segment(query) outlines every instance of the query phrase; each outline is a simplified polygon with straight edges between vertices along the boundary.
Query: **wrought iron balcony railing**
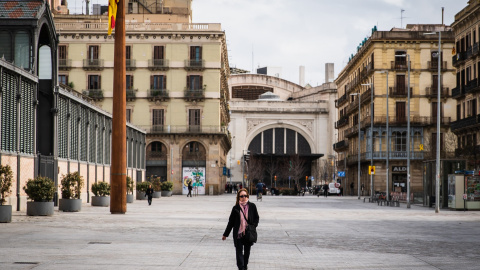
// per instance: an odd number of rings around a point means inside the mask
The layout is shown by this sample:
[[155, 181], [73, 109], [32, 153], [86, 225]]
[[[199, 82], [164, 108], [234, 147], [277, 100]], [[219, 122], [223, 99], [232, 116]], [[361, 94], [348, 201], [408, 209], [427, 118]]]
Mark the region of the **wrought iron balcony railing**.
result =
[[472, 116], [462, 119], [452, 122], [450, 126], [451, 130], [454, 131], [465, 128], [471, 127], [479, 123], [478, 119], [480, 116], [480, 115], [476, 115], [478, 116]]
[[132, 100], [136, 99], [136, 92], [139, 90], [135, 89], [126, 89], [126, 99], [128, 100]]
[[165, 70], [169, 68], [169, 60], [167, 59], [149, 59], [149, 64], [148, 68], [151, 70]]
[[[437, 98], [438, 94], [438, 87], [434, 86], [430, 87], [426, 87], [425, 94], [427, 97], [432, 98]], [[450, 97], [450, 91], [448, 87], [443, 87], [440, 90], [441, 99], [442, 98]]]
[[88, 70], [89, 69], [100, 70], [104, 68], [104, 60], [102, 59], [83, 59], [83, 68]]
[[391, 69], [393, 70], [400, 71], [404, 71], [408, 70], [408, 65], [410, 65], [410, 70], [411, 68], [411, 61], [391, 61]]
[[99, 100], [104, 98], [103, 94], [103, 90], [101, 89], [86, 89], [88, 90], [83, 90], [83, 94], [93, 99], [97, 99]]
[[169, 98], [169, 94], [168, 90], [164, 89], [149, 89], [148, 92], [148, 98], [157, 99], [162, 99]]
[[200, 60], [192, 59], [189, 59], [185, 60], [185, 69], [192, 70], [203, 70], [205, 67], [205, 60], [199, 59]]
[[[389, 95], [392, 97], [407, 97], [408, 90], [407, 86], [401, 87], [395, 86], [393, 87], [389, 87], [390, 91]], [[412, 97], [413, 89], [413, 87], [410, 87], [410, 97]]]
[[[428, 61], [427, 64], [429, 70], [433, 71], [437, 71], [438, 69], [438, 60], [436, 61]], [[443, 70], [447, 69], [447, 61], [442, 61], [441, 64], [441, 70]]]
[[473, 79], [473, 80], [468, 81], [466, 85], [465, 86], [465, 93], [469, 93], [476, 92], [478, 89], [478, 82], [477, 84], [478, 80], [477, 79]]
[[184, 97], [188, 99], [203, 99], [205, 96], [205, 90], [203, 89], [186, 89], [184, 92]]
[[59, 69], [63, 70], [67, 70], [71, 68], [72, 66], [71, 61], [72, 63], [71, 59], [58, 59], [58, 61]]
[[347, 95], [345, 94], [342, 96], [337, 100], [336, 101], [336, 108], [337, 108], [343, 104], [347, 101]]
[[147, 126], [136, 126], [145, 131], [149, 134], [170, 134], [193, 133], [214, 134], [228, 134], [227, 126], [215, 126], [193, 125], [149, 125]]
[[349, 118], [345, 116], [343, 117], [335, 123], [335, 128], [337, 129], [344, 126], [348, 124], [348, 120]]
[[136, 68], [136, 60], [134, 59], [126, 59], [126, 69], [129, 70], [135, 70]]

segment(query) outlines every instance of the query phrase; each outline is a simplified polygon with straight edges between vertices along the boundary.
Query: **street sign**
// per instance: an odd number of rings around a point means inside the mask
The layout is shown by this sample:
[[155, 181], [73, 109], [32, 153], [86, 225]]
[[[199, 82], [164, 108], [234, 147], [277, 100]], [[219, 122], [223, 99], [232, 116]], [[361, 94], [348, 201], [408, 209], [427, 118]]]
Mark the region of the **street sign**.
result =
[[227, 167], [223, 167], [223, 175], [227, 175]]
[[339, 171], [337, 172], [338, 176], [339, 177], [345, 177], [345, 171]]
[[369, 166], [368, 172], [369, 170], [369, 175], [375, 175], [375, 166]]

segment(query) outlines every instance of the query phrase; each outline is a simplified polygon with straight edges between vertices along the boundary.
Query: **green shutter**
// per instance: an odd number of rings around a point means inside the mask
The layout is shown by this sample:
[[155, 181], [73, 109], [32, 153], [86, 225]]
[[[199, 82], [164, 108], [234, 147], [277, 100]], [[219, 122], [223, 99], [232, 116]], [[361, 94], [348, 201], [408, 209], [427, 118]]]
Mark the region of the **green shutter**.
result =
[[57, 116], [58, 122], [58, 129], [57, 127], [58, 133], [57, 132], [58, 140], [58, 157], [61, 158], [68, 158], [68, 151], [67, 153], [68, 145], [68, 135], [67, 137], [68, 131], [68, 119], [67, 115], [68, 111], [68, 101], [67, 99], [63, 97], [59, 97], [58, 100], [58, 112]]
[[17, 151], [17, 108], [17, 103], [16, 99], [18, 82], [16, 77], [13, 74], [6, 72], [3, 73], [2, 82], [3, 93], [2, 96], [2, 109], [1, 138], [1, 149], [5, 151], [10, 151], [14, 152]]
[[78, 103], [72, 102], [70, 104], [70, 129], [69, 127], [70, 133], [70, 159], [77, 160], [78, 160], [78, 149], [79, 123], [79, 116], [80, 118], [79, 110], [80, 106]]
[[33, 154], [34, 150], [33, 151], [34, 117], [34, 107], [33, 103], [34, 97], [34, 84], [30, 81], [24, 80], [22, 81], [21, 96], [21, 108], [20, 131], [20, 150], [22, 153]]
[[80, 122], [80, 126], [79, 130], [80, 134], [80, 160], [85, 162], [87, 161], [88, 133], [87, 125], [88, 117], [88, 110], [87, 108], [82, 106], [80, 110], [80, 118], [81, 118]]

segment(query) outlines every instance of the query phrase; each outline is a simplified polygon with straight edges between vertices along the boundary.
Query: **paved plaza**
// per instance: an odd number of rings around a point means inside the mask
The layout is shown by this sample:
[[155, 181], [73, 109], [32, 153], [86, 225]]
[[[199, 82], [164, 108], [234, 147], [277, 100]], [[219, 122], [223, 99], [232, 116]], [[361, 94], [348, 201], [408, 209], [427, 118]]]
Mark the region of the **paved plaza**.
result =
[[[480, 212], [442, 210], [440, 214], [435, 214], [433, 209], [415, 205], [409, 210], [404, 203], [399, 207], [387, 207], [361, 201], [354, 197], [332, 197], [326, 198], [307, 195], [303, 197], [264, 196], [262, 202], [257, 202], [260, 218], [258, 230], [259, 242], [253, 246], [249, 269], [460, 269], [479, 269], [480, 247]], [[233, 194], [217, 196], [202, 196], [190, 198], [183, 196], [155, 199], [150, 207], [146, 201], [136, 201], [128, 206], [128, 212], [124, 215], [111, 215], [108, 208], [92, 207], [85, 203], [80, 213], [66, 213], [55, 211], [55, 215], [50, 217], [29, 217], [23, 212], [14, 212], [11, 224], [0, 224], [0, 269], [231, 269], [236, 269], [234, 248], [231, 236], [225, 241], [220, 241], [235, 199]]]

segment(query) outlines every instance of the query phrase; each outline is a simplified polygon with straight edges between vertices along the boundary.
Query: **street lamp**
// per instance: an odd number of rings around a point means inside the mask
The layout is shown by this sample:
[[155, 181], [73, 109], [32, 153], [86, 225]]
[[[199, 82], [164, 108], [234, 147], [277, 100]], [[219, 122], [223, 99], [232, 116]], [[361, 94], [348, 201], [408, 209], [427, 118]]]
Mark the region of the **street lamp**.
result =
[[407, 89], [407, 95], [408, 105], [407, 110], [408, 114], [407, 123], [407, 208], [410, 208], [410, 155], [410, 124], [410, 55], [408, 54], [404, 54], [402, 55], [397, 55], [397, 57], [407, 57], [408, 76]]
[[377, 73], [386, 73], [386, 124], [386, 136], [387, 144], [386, 149], [387, 147], [386, 160], [386, 175], [387, 173], [386, 182], [386, 199], [388, 202], [389, 198], [389, 153], [390, 149], [389, 130], [389, 98], [388, 79], [389, 72], [387, 70], [383, 71], [377, 71]]
[[[371, 127], [370, 132], [371, 136], [371, 153], [370, 151], [371, 162], [370, 166], [373, 167], [373, 123], [373, 108], [374, 110], [373, 103], [373, 83], [370, 83], [366, 84], [360, 84], [363, 86], [370, 86], [371, 88], [371, 100], [370, 107]], [[370, 182], [370, 190], [371, 198], [373, 199], [374, 188], [373, 185], [373, 175], [370, 171], [371, 184]]]
[[352, 93], [351, 96], [357, 96], [358, 102], [359, 103], [358, 106], [358, 169], [357, 167], [358, 174], [358, 185], [357, 189], [358, 193], [358, 199], [360, 199], [360, 159], [361, 144], [360, 137], [360, 112], [360, 93]]
[[[436, 180], [435, 185], [436, 183], [435, 194], [435, 213], [439, 213], [440, 195], [440, 113], [441, 105], [440, 107], [441, 99], [440, 101], [441, 95], [441, 78], [440, 80], [441, 72], [441, 31], [437, 31], [439, 32], [425, 33], [423, 35], [430, 35], [438, 33], [439, 37], [438, 50], [438, 73], [437, 96], [437, 125], [436, 158]], [[442, 9], [443, 11], [443, 6]]]

